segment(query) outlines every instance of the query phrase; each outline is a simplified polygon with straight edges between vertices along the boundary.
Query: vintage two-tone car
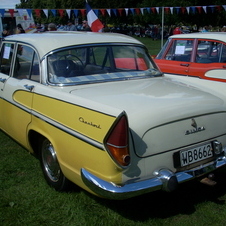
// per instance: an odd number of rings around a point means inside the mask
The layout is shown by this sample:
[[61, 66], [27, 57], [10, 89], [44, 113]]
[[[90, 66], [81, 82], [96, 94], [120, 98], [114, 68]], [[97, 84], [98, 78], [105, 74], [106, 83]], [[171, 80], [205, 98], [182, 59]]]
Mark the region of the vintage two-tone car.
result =
[[181, 75], [188, 76], [192, 76], [204, 79], [222, 82], [226, 82], [226, 32], [205, 32], [203, 33], [196, 33], [182, 34], [170, 36], [165, 44], [155, 59], [155, 61], [159, 67], [161, 71], [165, 73]]
[[222, 94], [225, 89], [225, 83], [205, 81], [194, 78], [183, 78], [176, 76], [164, 76], [152, 60], [145, 46], [132, 37], [116, 34], [84, 32], [51, 32], [40, 34], [21, 34], [6, 37], [1, 46], [0, 65], [0, 128], [32, 153], [40, 158], [42, 168], [46, 181], [58, 191], [66, 190], [72, 182], [92, 193], [104, 198], [119, 199], [124, 199], [157, 190], [173, 191], [177, 188], [178, 184], [196, 178], [211, 184], [208, 174], [225, 165], [226, 137], [226, 95]]

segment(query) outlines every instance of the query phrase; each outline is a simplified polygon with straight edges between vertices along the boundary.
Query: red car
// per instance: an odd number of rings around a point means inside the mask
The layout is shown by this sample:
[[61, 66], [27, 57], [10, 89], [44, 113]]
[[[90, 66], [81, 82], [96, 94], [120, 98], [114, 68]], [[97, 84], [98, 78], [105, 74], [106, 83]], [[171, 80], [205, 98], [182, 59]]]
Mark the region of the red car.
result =
[[222, 32], [206, 32], [204, 33], [195, 33], [174, 35], [169, 37], [169, 38], [155, 59], [154, 59], [157, 64], [163, 73], [198, 77], [204, 79], [213, 80], [222, 82], [226, 82], [226, 33]]

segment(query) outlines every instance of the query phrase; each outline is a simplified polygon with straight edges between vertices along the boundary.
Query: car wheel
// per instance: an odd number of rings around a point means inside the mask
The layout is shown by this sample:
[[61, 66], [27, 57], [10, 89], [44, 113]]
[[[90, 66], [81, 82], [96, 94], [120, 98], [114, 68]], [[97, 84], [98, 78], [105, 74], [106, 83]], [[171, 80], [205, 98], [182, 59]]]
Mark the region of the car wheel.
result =
[[49, 140], [48, 139], [44, 139], [41, 141], [40, 150], [40, 159], [42, 170], [44, 174], [46, 180], [48, 184], [56, 190], [59, 191], [64, 191], [68, 189], [69, 187], [70, 182], [64, 175], [60, 167], [59, 163], [57, 159], [56, 153], [53, 146]]

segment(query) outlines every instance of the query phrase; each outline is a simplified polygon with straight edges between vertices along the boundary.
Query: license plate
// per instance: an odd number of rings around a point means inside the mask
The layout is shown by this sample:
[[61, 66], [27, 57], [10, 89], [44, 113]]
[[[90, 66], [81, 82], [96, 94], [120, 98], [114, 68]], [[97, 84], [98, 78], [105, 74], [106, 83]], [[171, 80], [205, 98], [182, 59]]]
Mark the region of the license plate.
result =
[[209, 143], [198, 147], [193, 148], [188, 150], [180, 151], [180, 159], [181, 167], [186, 166], [191, 164], [208, 158], [213, 157], [213, 153], [211, 144]]

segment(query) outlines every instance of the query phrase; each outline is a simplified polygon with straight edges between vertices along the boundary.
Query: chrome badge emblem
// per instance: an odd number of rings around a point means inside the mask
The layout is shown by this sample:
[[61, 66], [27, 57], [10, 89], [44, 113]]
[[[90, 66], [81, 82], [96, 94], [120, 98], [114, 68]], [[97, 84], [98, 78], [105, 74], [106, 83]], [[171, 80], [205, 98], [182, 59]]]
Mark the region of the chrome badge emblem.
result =
[[195, 120], [196, 119], [191, 119], [192, 123], [191, 121], [191, 126], [195, 128], [193, 129], [186, 130], [185, 135], [189, 135], [195, 133], [200, 132], [205, 130], [205, 127], [203, 126], [198, 126]]

